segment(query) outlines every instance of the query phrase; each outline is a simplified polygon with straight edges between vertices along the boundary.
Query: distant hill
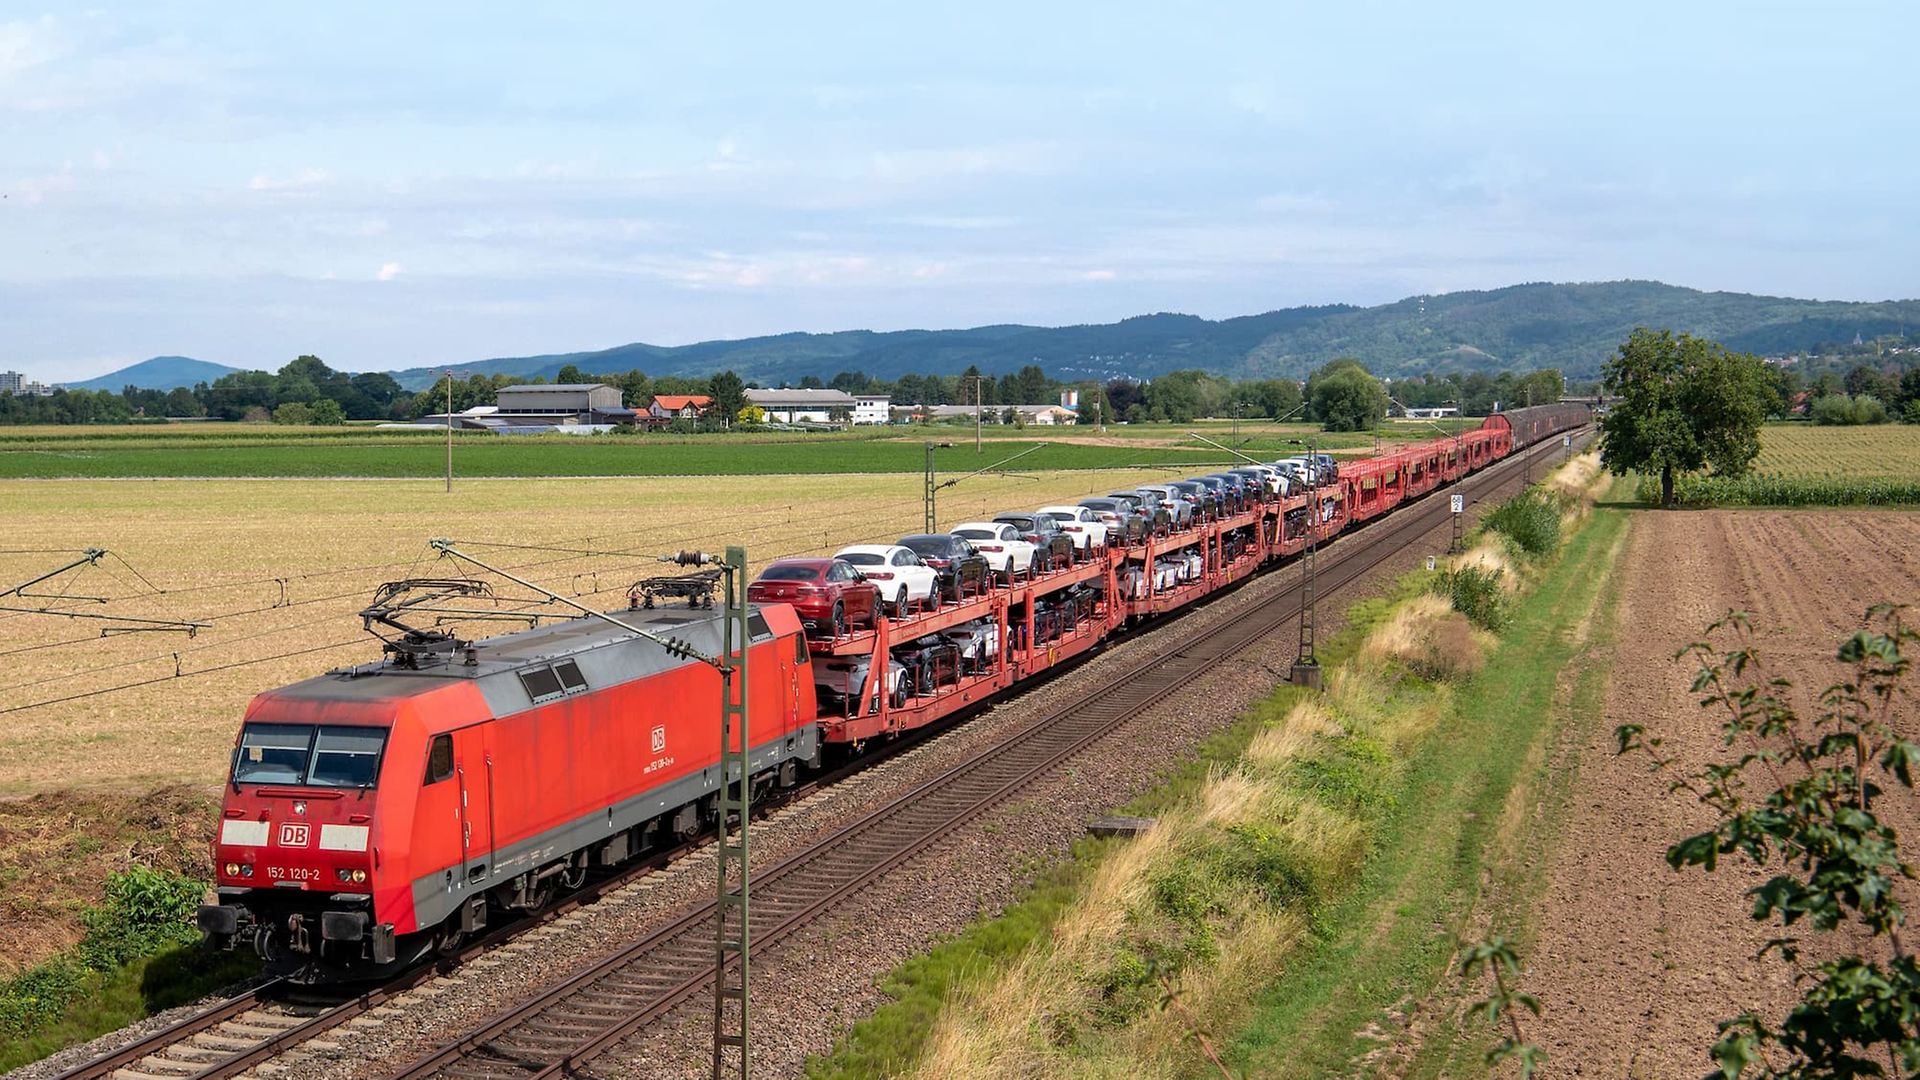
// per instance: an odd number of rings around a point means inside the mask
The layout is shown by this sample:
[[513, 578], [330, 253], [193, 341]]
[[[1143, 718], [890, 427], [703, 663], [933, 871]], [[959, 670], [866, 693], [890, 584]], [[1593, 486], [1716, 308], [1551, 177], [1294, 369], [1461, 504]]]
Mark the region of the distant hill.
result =
[[90, 380], [62, 384], [71, 389], [120, 392], [130, 385], [144, 389], [165, 390], [191, 387], [200, 381], [211, 383], [220, 376], [242, 370], [230, 366], [179, 356], [158, 356]]
[[[1634, 327], [1644, 325], [1709, 335], [1734, 348], [1768, 354], [1804, 351], [1817, 344], [1920, 330], [1920, 300], [1863, 303], [1807, 300], [1696, 290], [1643, 280], [1595, 283], [1531, 283], [1493, 290], [1430, 295], [1367, 308], [1344, 305], [1299, 307], [1219, 320], [1167, 313], [1138, 316], [1115, 323], [1058, 327], [999, 325], [965, 329], [796, 333], [667, 347], [638, 343], [597, 351], [488, 359], [453, 366], [462, 372], [550, 378], [568, 363], [595, 374], [640, 369], [650, 375], [704, 376], [729, 367], [749, 381], [776, 384], [853, 369], [887, 380], [908, 373], [956, 374], [970, 364], [997, 375], [1037, 362], [1057, 379], [1151, 376], [1194, 366], [1237, 377], [1300, 377], [1335, 356], [1358, 356], [1377, 374], [1399, 376], [1438, 370], [1524, 370], [1553, 365], [1572, 375], [1591, 375]], [[412, 391], [431, 385], [443, 367], [394, 371], [395, 379]]]

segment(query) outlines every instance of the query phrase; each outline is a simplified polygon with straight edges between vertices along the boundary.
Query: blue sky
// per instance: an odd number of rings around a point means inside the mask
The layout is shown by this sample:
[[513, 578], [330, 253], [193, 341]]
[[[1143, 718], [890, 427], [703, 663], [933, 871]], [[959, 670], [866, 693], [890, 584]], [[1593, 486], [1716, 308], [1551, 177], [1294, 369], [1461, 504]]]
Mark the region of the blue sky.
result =
[[154, 4], [37, 10], [6, 0], [0, 22], [0, 364], [48, 378], [84, 378], [160, 352], [265, 368], [307, 351], [355, 371], [495, 356], [800, 330], [1102, 321], [1162, 309], [1218, 317], [1313, 302], [1364, 302], [1526, 281], [1654, 278], [1701, 287], [1843, 300], [1920, 295], [1920, 152], [1911, 73], [1920, 7], [1907, 2], [1510, 4], [794, 4], [568, 5], [534, 16], [532, 5], [320, 4], [301, 10]]

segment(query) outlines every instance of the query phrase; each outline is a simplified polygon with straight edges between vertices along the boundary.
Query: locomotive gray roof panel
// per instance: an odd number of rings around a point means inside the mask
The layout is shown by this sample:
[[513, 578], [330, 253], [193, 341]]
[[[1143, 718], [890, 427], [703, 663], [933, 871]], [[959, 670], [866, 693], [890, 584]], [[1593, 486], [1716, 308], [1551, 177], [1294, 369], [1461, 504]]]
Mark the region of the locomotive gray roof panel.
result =
[[[521, 672], [565, 659], [573, 659], [586, 679], [589, 691], [646, 677], [699, 661], [676, 657], [659, 644], [599, 619], [584, 616], [474, 642], [474, 664], [468, 665], [464, 651], [427, 658], [419, 668], [397, 667], [390, 658], [329, 672], [274, 691], [275, 696], [293, 699], [367, 701], [413, 696], [441, 688], [454, 679], [475, 681], [494, 716], [504, 716], [533, 707], [519, 676]], [[720, 611], [680, 608], [609, 612], [612, 617], [654, 634], [686, 642], [697, 651], [713, 656], [721, 651]], [[760, 642], [772, 637], [755, 607], [753, 641]]]

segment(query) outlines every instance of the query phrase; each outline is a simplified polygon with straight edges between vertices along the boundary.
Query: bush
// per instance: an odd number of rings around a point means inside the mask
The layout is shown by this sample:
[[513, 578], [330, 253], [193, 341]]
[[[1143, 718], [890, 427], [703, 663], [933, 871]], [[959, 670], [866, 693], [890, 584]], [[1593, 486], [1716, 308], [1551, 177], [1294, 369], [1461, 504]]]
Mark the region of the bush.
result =
[[1455, 611], [1463, 615], [1473, 624], [1489, 630], [1498, 630], [1505, 624], [1505, 598], [1500, 587], [1501, 572], [1471, 567], [1442, 572], [1435, 580], [1434, 591], [1448, 599]]
[[296, 402], [289, 402], [276, 407], [272, 414], [272, 419], [275, 424], [286, 425], [309, 425], [313, 423], [313, 411], [308, 405]]
[[1864, 425], [1884, 423], [1888, 420], [1887, 409], [1878, 398], [1865, 394], [1854, 396], [1843, 394], [1829, 394], [1814, 400], [1810, 408], [1810, 416], [1815, 424], [1826, 425]]
[[1552, 496], [1539, 488], [1531, 488], [1501, 504], [1485, 518], [1487, 527], [1509, 538], [1524, 552], [1535, 557], [1545, 556], [1557, 550], [1560, 537], [1560, 508]]
[[85, 911], [82, 920], [87, 932], [78, 948], [81, 961], [92, 970], [104, 971], [172, 945], [188, 944], [199, 938], [191, 919], [205, 891], [201, 883], [177, 873], [140, 866], [108, 877], [103, 904]]

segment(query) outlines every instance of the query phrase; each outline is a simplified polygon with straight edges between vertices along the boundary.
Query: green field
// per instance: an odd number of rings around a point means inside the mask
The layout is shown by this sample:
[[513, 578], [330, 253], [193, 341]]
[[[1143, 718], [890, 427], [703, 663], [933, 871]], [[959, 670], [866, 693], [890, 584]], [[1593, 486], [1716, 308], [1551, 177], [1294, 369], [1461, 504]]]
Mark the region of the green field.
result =
[[[467, 477], [743, 475], [790, 473], [870, 473], [919, 472], [924, 466], [924, 449], [917, 443], [834, 438], [805, 441], [747, 441], [717, 438], [695, 443], [626, 439], [567, 437], [513, 438], [485, 435], [455, 440], [455, 472]], [[305, 439], [255, 439], [239, 444], [203, 445], [206, 440], [170, 441], [155, 445], [67, 444], [0, 449], [0, 478], [229, 477], [356, 477], [425, 478], [441, 475], [445, 467], [445, 444], [433, 438]], [[1015, 468], [1042, 470], [1118, 468], [1141, 465], [1193, 466], [1227, 460], [1223, 453], [1201, 446], [1185, 449], [1055, 443], [1022, 458]], [[971, 471], [1038, 444], [1032, 439], [995, 443], [985, 455], [975, 455], [970, 446], [939, 450], [939, 466], [942, 472]]]
[[[1185, 425], [1114, 425], [1104, 437], [1096, 429], [988, 427], [982, 453], [974, 453], [971, 427], [940, 425], [911, 429], [862, 429], [850, 432], [595, 436], [501, 436], [477, 432], [455, 433], [455, 473], [471, 477], [749, 475], [785, 473], [917, 473], [924, 467], [924, 441], [951, 443], [937, 451], [940, 472], [965, 472], [988, 466], [1045, 442], [1046, 446], [1020, 459], [1014, 469], [1108, 469], [1138, 466], [1219, 467], [1241, 460], [1189, 436], [1190, 431], [1264, 460], [1300, 453], [1309, 439], [1328, 452], [1363, 453], [1383, 444], [1436, 437], [1440, 432], [1425, 424], [1395, 424], [1375, 434], [1322, 433], [1307, 425], [1212, 421]], [[309, 477], [430, 478], [445, 472], [445, 439], [438, 432], [380, 431], [362, 427], [302, 428], [234, 424], [0, 429], [0, 479], [176, 477]]]

